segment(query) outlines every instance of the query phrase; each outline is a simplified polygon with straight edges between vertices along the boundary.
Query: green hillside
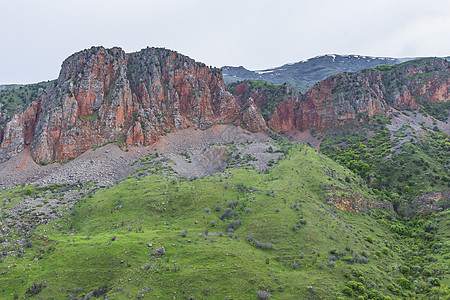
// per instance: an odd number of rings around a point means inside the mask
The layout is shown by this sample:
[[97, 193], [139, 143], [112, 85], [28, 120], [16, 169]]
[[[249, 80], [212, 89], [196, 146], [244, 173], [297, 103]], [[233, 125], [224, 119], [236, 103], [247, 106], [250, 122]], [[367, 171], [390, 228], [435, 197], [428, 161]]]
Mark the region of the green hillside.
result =
[[[20, 85], [7, 85], [1, 86], [0, 91], [0, 120], [1, 122], [1, 115], [4, 114], [7, 119], [11, 118], [15, 113], [20, 112], [25, 109], [35, 100], [41, 97], [42, 93], [55, 81], [48, 81], [34, 84]], [[4, 124], [0, 122], [0, 126]]]
[[[352, 212], [340, 210], [327, 204], [331, 194], [344, 197], [358, 195], [365, 199], [374, 199], [378, 196], [366, 184], [364, 179], [322, 154], [304, 145], [283, 143], [279, 145], [287, 154], [274, 168], [262, 174], [247, 166], [195, 180], [182, 179], [158, 174], [159, 167], [153, 168], [155, 174], [143, 177], [136, 173], [111, 188], [99, 188], [84, 197], [60, 219], [51, 221], [28, 231], [3, 232], [3, 249], [0, 267], [0, 298], [69, 299], [107, 298], [112, 299], [273, 299], [407, 299], [446, 299], [450, 292], [448, 286], [449, 239], [447, 211], [429, 217], [417, 216], [411, 220], [398, 219], [393, 211]], [[23, 198], [44, 196], [50, 199], [61, 199], [66, 187], [38, 188], [31, 186], [2, 191], [2, 221], [7, 225], [9, 208]], [[93, 187], [88, 185], [77, 188], [84, 192]], [[21, 240], [22, 247], [17, 245], [13, 240]], [[153, 155], [143, 161], [152, 161]], [[21, 217], [29, 218], [32, 212]]]

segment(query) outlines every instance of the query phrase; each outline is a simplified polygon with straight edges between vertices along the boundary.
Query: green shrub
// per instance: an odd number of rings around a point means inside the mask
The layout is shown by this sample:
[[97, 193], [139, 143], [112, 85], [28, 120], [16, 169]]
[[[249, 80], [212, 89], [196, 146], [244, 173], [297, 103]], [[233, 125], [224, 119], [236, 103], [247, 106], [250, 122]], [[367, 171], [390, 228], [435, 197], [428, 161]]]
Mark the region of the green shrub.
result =
[[401, 273], [405, 275], [408, 275], [410, 273], [410, 269], [409, 267], [404, 265], [404, 266], [401, 267]]
[[441, 284], [439, 279], [437, 278], [430, 278], [432, 277], [428, 278], [428, 281], [431, 285], [436, 286], [440, 286]]
[[424, 269], [422, 272], [422, 276], [426, 278], [431, 276], [433, 274], [431, 270], [427, 269]]
[[350, 287], [346, 286], [342, 289], [342, 293], [348, 296], [352, 297], [353, 295], [353, 291]]
[[347, 282], [346, 286], [352, 289], [352, 290], [356, 290], [358, 286], [358, 282], [354, 281], [350, 281], [348, 282]]
[[411, 282], [405, 278], [399, 278], [397, 281], [400, 286], [404, 289], [411, 289]]

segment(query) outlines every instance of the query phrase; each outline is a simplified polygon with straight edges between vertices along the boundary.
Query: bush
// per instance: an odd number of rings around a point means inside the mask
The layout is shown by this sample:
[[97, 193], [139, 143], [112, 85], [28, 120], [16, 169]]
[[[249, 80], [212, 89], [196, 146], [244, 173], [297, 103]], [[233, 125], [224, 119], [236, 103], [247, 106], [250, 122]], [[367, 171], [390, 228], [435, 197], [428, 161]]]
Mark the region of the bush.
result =
[[366, 241], [372, 244], [374, 240], [373, 239], [371, 236], [367, 236], [366, 239]]
[[237, 220], [234, 220], [229, 223], [227, 227], [228, 232], [230, 229], [234, 230], [238, 228], [241, 224], [241, 219]]
[[354, 296], [353, 295], [353, 290], [347, 286], [346, 286], [342, 289], [342, 293], [350, 297]]
[[247, 242], [252, 242], [253, 240], [253, 234], [249, 234], [246, 239]]
[[258, 241], [255, 240], [255, 248], [261, 249], [264, 250], [272, 250], [274, 249], [274, 245], [269, 243], [262, 243]]
[[360, 257], [359, 259], [359, 263], [363, 264], [367, 264], [368, 263], [368, 259], [365, 257]]
[[32, 296], [39, 294], [46, 285], [44, 284], [46, 283], [34, 283], [29, 287], [28, 288], [26, 294]]
[[348, 287], [352, 289], [352, 290], [356, 290], [358, 286], [358, 282], [354, 281], [348, 281], [346, 285]]
[[257, 299], [260, 300], [266, 300], [270, 298], [272, 296], [271, 293], [261, 290], [258, 290], [257, 293]]
[[91, 292], [92, 296], [97, 298], [107, 293], [108, 291], [108, 285], [104, 284], [106, 285], [103, 285], [103, 286], [96, 289]]
[[398, 280], [398, 284], [404, 289], [411, 289], [411, 282], [405, 278], [399, 278]]
[[221, 206], [219, 205], [218, 204], [215, 208], [216, 213], [217, 212], [221, 211]]
[[228, 208], [223, 211], [223, 213], [219, 216], [219, 220], [220, 219], [222, 220], [231, 218], [237, 215], [237, 213], [230, 208]]
[[229, 208], [233, 208], [237, 206], [238, 204], [238, 200], [230, 200], [227, 204], [227, 205]]
[[382, 300], [384, 299], [384, 297], [381, 293], [374, 289], [372, 289], [372, 290], [368, 292], [368, 297], [369, 299]]
[[401, 267], [401, 273], [405, 275], [408, 275], [410, 273], [410, 269], [409, 267], [404, 265], [404, 266]]
[[428, 280], [429, 283], [434, 286], [440, 286], [441, 284], [439, 279], [437, 278], [431, 278], [431, 276]]
[[428, 269], [424, 269], [422, 272], [422, 276], [426, 278], [427, 277], [429, 277], [433, 274], [432, 271]]

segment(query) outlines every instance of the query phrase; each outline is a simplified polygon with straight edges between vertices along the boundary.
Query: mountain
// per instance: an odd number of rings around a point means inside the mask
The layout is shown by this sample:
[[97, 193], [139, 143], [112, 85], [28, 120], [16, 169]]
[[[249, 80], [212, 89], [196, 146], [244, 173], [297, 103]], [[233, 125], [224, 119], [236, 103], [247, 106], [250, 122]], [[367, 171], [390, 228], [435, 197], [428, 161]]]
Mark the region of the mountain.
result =
[[73, 55], [64, 61], [59, 77], [43, 96], [21, 114], [15, 116], [4, 128], [3, 141], [0, 147], [1, 158], [8, 158], [30, 145], [34, 159], [38, 161], [66, 161], [79, 155], [88, 149], [115, 140], [123, 144], [151, 144], [158, 137], [172, 130], [195, 126], [199, 128], [206, 128], [216, 122], [233, 122], [237, 117], [238, 109], [232, 96], [226, 92], [219, 69], [210, 69], [205, 66], [175, 52], [163, 49], [149, 48], [137, 53], [127, 54], [119, 48], [107, 49], [96, 47]]
[[449, 258], [450, 149], [449, 126], [449, 62], [435, 57], [333, 75], [316, 83], [304, 94], [290, 84], [275, 85], [259, 80], [247, 80], [225, 86], [220, 69], [208, 67], [174, 51], [160, 48], [147, 48], [135, 53], [126, 53], [120, 48], [94, 47], [74, 54], [64, 61], [57, 80], [0, 92], [1, 113], [0, 134], [0, 246], [0, 298], [61, 299], [123, 298], [180, 299], [407, 299], [448, 298], [450, 281]]
[[238, 67], [226, 66], [222, 67], [223, 76], [226, 83], [241, 81], [246, 79], [261, 80], [276, 84], [290, 83], [298, 90], [303, 93], [305, 92], [316, 83], [332, 75], [345, 72], [355, 72], [362, 69], [373, 68], [380, 65], [391, 65], [401, 63], [414, 58], [399, 58], [377, 57], [354, 55], [332, 55], [327, 55], [319, 56], [295, 63], [286, 64], [280, 67], [256, 71], [248, 70], [242, 66]]
[[119, 48], [106, 49], [101, 47], [94, 47], [73, 55], [64, 62], [59, 77], [39, 99], [35, 100], [23, 113], [15, 115], [0, 131], [0, 159], [7, 159], [30, 146], [33, 158], [39, 162], [64, 161], [74, 158], [89, 149], [113, 141], [123, 145], [149, 145], [168, 132], [192, 126], [202, 130], [218, 123], [239, 123], [252, 132], [271, 128], [277, 132], [294, 130], [325, 129], [338, 125], [359, 120], [362, 116], [388, 113], [389, 107], [414, 109], [423, 103], [447, 102], [448, 98], [448, 62], [441, 59], [426, 59], [403, 64], [396, 67], [386, 67], [353, 73], [345, 73], [333, 76], [316, 84], [303, 96], [287, 85], [285, 92], [292, 95], [283, 95], [283, 91], [276, 92], [282, 97], [260, 102], [256, 96], [250, 97], [248, 82], [235, 88], [236, 100], [225, 88], [220, 70], [210, 68], [187, 57], [166, 49], [148, 48], [136, 53], [127, 54]]
[[291, 85], [275, 86], [261, 82], [248, 80], [230, 84], [229, 89], [241, 103], [248, 98], [259, 105], [262, 114], [265, 118], [268, 126], [277, 132], [284, 131], [315, 129], [327, 129], [337, 126], [360, 121], [365, 118], [377, 115], [387, 115], [391, 108], [402, 109], [417, 109], [421, 105], [429, 103], [448, 103], [449, 96], [449, 63], [441, 59], [424, 59], [393, 66], [380, 66], [374, 69], [368, 69], [353, 73], [344, 73], [332, 76], [314, 85], [306, 94], [302, 95], [295, 92]]

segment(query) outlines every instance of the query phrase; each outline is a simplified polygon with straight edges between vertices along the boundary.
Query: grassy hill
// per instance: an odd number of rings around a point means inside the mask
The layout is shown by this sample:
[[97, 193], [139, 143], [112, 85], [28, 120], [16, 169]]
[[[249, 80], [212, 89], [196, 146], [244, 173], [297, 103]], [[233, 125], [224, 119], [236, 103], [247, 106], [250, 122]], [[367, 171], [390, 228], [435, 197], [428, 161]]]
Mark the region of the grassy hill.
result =
[[[4, 246], [0, 268], [0, 298], [87, 299], [91, 297], [114, 299], [255, 299], [318, 299], [322, 298], [369, 299], [440, 298], [449, 296], [448, 255], [449, 245], [447, 210], [431, 217], [418, 216], [411, 220], [398, 219], [392, 210], [381, 210], [361, 213], [340, 210], [327, 204], [331, 196], [337, 193], [344, 198], [357, 195], [364, 199], [374, 199], [378, 196], [365, 183], [364, 179], [322, 154], [304, 145], [284, 142], [278, 145], [287, 155], [265, 174], [246, 166], [195, 180], [189, 180], [158, 174], [142, 177], [138, 173], [109, 188], [77, 187], [83, 191], [91, 190], [71, 210], [61, 213], [63, 217], [35, 227], [29, 231], [2, 232]], [[8, 208], [26, 198], [44, 196], [50, 199], [62, 199], [65, 187], [40, 188], [28, 187], [2, 191], [2, 223], [8, 225]], [[31, 211], [22, 218], [36, 215]]]

